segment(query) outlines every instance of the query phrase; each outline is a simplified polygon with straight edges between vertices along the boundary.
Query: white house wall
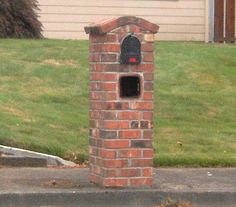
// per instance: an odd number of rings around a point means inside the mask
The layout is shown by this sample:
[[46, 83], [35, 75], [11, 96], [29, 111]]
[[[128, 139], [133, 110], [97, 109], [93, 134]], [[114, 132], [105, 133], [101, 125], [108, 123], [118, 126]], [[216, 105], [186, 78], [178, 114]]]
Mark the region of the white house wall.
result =
[[146, 19], [161, 26], [160, 27], [160, 31], [157, 35], [157, 39], [162, 40], [198, 41], [202, 41], [206, 40], [207, 34], [206, 26], [207, 24], [206, 0], [126, 0], [38, 0], [40, 9], [39, 14], [44, 29], [43, 33], [45, 37], [49, 38], [68, 39], [87, 39], [88, 37], [82, 28], [90, 23], [98, 21], [105, 18], [122, 16], [125, 15], [135, 15]]

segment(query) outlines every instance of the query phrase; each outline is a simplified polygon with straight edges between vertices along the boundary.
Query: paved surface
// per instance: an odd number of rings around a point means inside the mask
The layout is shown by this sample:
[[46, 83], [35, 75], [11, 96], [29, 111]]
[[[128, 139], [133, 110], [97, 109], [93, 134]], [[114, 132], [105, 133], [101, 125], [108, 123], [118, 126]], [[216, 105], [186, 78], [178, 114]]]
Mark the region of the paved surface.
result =
[[80, 206], [84, 207], [103, 206], [113, 206], [146, 207], [144, 206], [153, 207], [170, 197], [173, 201], [188, 201], [199, 207], [223, 207], [236, 207], [236, 168], [220, 169], [185, 169], [176, 169], [172, 168], [160, 169], [156, 169], [154, 177], [155, 181], [152, 188], [144, 189], [110, 189], [100, 188], [89, 183], [88, 178], [88, 169], [83, 169], [79, 168], [73, 169], [37, 168], [0, 168], [0, 206], [65, 206]]

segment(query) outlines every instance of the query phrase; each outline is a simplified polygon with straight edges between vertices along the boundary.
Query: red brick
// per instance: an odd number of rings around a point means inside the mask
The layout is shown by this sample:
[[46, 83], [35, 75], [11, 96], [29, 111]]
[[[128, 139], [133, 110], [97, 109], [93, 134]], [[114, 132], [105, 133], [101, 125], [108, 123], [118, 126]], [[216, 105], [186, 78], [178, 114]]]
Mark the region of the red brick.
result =
[[141, 32], [141, 28], [133, 24], [128, 26], [131, 28], [129, 28], [129, 32], [134, 33], [140, 33]]
[[117, 160], [111, 159], [113, 160], [103, 160], [103, 166], [106, 168], [124, 168], [128, 166], [128, 160]]
[[108, 100], [106, 101], [116, 100], [117, 94], [116, 92], [105, 92], [95, 91], [91, 91], [89, 95], [90, 96], [90, 100]]
[[152, 110], [153, 108], [153, 102], [136, 102], [132, 103], [131, 107], [132, 109], [141, 110]]
[[90, 123], [90, 127], [93, 128], [97, 128], [97, 126], [98, 122], [95, 120], [90, 120], [89, 123]]
[[144, 92], [143, 95], [143, 99], [146, 100], [153, 100], [153, 92]]
[[99, 119], [100, 117], [100, 112], [98, 111], [92, 110], [94, 111], [90, 111], [89, 114], [90, 119]]
[[95, 147], [90, 146], [89, 149], [89, 154], [92, 155], [97, 156], [98, 154], [98, 149], [99, 148]]
[[134, 130], [130, 131], [132, 130], [128, 130], [126, 131], [119, 131], [119, 138], [122, 139], [137, 139], [141, 138], [141, 131], [139, 130]]
[[147, 177], [152, 177], [153, 173], [153, 169], [151, 168], [146, 168], [142, 169], [142, 176]]
[[116, 112], [114, 111], [101, 111], [101, 115], [100, 118], [104, 120], [116, 120], [117, 118]]
[[101, 55], [99, 54], [90, 54], [89, 57], [89, 61], [92, 62], [100, 62], [101, 60]]
[[143, 112], [143, 119], [146, 120], [152, 120], [153, 118], [153, 112]]
[[152, 73], [144, 73], [144, 81], [153, 81], [154, 79], [154, 74]]
[[152, 139], [153, 137], [153, 131], [151, 130], [145, 130], [143, 133], [143, 138], [146, 139]]
[[95, 183], [99, 183], [101, 179], [100, 176], [98, 176], [94, 174], [90, 174], [89, 178], [90, 182]]
[[117, 149], [128, 148], [129, 146], [129, 141], [127, 140], [119, 140], [116, 139], [112, 140], [104, 140], [104, 143], [103, 144], [104, 148], [111, 149]]
[[96, 164], [96, 160], [95, 156], [90, 155], [89, 160], [90, 166], [92, 164]]
[[125, 150], [119, 150], [118, 153], [118, 157], [121, 158], [140, 158], [142, 153], [141, 154], [141, 150], [135, 149], [129, 149]]
[[115, 169], [106, 169], [102, 168], [101, 170], [102, 172], [101, 173], [103, 177], [116, 177], [117, 175], [117, 170]]
[[124, 187], [128, 186], [128, 179], [116, 178], [108, 178], [104, 179], [102, 183], [104, 185], [102, 186], [109, 187]]
[[114, 102], [96, 101], [97, 102], [90, 101], [90, 109], [103, 110], [125, 110], [129, 109], [129, 103], [127, 102], [121, 102], [123, 103], [118, 102]]
[[153, 160], [151, 159], [136, 159], [132, 160], [132, 166], [135, 167], [152, 167], [153, 163]]
[[116, 152], [114, 151], [102, 149], [100, 149], [99, 152], [99, 156], [103, 158], [110, 159], [115, 158], [116, 154]]
[[101, 174], [101, 168], [100, 167], [96, 165], [92, 165], [91, 167], [90, 165], [90, 171], [95, 174]]
[[116, 130], [113, 131], [100, 129], [99, 132], [99, 138], [104, 139], [116, 139], [117, 138], [117, 134], [118, 134]]
[[94, 45], [90, 45], [90, 52], [119, 52], [120, 50], [120, 45], [118, 44], [105, 44], [107, 45], [103, 44], [92, 44]]
[[90, 91], [100, 91], [101, 89], [101, 83], [99, 82], [91, 82], [90, 81], [89, 86]]
[[148, 150], [143, 150], [143, 158], [153, 158], [153, 149], [146, 149]]
[[90, 38], [89, 38], [92, 43], [102, 43], [113, 42], [117, 42], [118, 40], [117, 35], [115, 34], [105, 34], [103, 35], [90, 35]]
[[106, 72], [127, 72], [129, 71], [129, 67], [126, 66], [128, 65], [123, 65], [115, 63], [116, 64], [112, 63], [114, 64], [103, 64], [103, 71]]
[[102, 72], [103, 70], [103, 64], [99, 63], [91, 63], [89, 67], [91, 73], [92, 72]]
[[148, 64], [144, 64], [136, 65], [131, 66], [131, 71], [136, 72], [153, 72], [154, 70], [154, 65], [149, 63]]
[[89, 76], [91, 82], [92, 81], [116, 81], [117, 79], [117, 74], [111, 73], [95, 73], [91, 72]]
[[134, 178], [130, 180], [131, 186], [135, 187], [142, 186], [151, 186], [153, 183], [153, 179], [151, 178]]
[[101, 62], [117, 62], [118, 61], [117, 56], [116, 54], [102, 54], [101, 57]]
[[121, 169], [119, 173], [118, 174], [119, 177], [140, 177], [141, 175], [141, 170], [139, 169]]
[[117, 83], [108, 83], [105, 82], [101, 83], [101, 90], [106, 91], [115, 91], [117, 86]]
[[153, 52], [154, 46], [153, 48], [153, 43], [146, 43], [141, 45], [141, 50], [144, 52]]
[[145, 62], [153, 62], [154, 60], [154, 58], [153, 53], [149, 52], [151, 53], [145, 53], [143, 56], [143, 57], [142, 61]]
[[129, 122], [127, 121], [102, 121], [100, 128], [101, 127], [107, 129], [128, 129], [129, 127]]
[[153, 91], [153, 82], [145, 82], [144, 85], [144, 90], [147, 91]]
[[134, 112], [127, 111], [123, 112], [119, 112], [118, 115], [118, 119], [125, 120], [139, 120], [141, 118], [140, 113], [141, 112]]
[[90, 136], [97, 138], [99, 134], [99, 130], [96, 128], [91, 128], [90, 131]]

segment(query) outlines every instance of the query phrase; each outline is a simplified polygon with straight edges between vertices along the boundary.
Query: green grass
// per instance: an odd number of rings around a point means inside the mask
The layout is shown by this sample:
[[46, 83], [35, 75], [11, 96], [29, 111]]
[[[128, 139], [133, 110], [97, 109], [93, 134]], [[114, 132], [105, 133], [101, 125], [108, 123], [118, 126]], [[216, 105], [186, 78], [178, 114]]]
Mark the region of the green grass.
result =
[[[155, 137], [154, 141], [155, 155], [155, 166], [236, 166], [236, 45], [227, 45], [192, 43], [158, 42], [155, 48], [156, 65], [155, 78]], [[10, 145], [53, 154], [74, 160], [83, 161], [87, 159], [88, 153], [88, 60], [88, 41], [32, 40], [0, 40], [0, 144]]]

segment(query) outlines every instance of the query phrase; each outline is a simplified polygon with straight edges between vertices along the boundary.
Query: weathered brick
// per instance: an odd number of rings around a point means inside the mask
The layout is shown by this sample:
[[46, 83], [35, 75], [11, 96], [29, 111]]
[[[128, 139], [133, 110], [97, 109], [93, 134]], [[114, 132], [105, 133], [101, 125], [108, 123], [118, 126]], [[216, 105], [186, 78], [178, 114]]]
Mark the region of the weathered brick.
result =
[[141, 121], [140, 124], [140, 128], [145, 129], [151, 129], [152, 127], [152, 126], [150, 121]]
[[153, 91], [154, 87], [153, 89], [153, 82], [145, 82], [144, 85], [144, 90], [147, 91]]
[[153, 137], [153, 131], [151, 130], [145, 130], [143, 133], [143, 138], [146, 139], [152, 139]]
[[112, 131], [104, 130], [100, 129], [99, 132], [99, 137], [103, 139], [116, 139], [117, 137], [117, 131]]
[[152, 148], [152, 141], [150, 140], [131, 140], [131, 148]]
[[118, 58], [116, 54], [102, 54], [101, 57], [101, 62], [117, 62], [118, 60]]
[[139, 126], [139, 121], [132, 121], [131, 123], [131, 127], [132, 129], [136, 129], [139, 128], [140, 124]]
[[144, 81], [153, 81], [154, 79], [154, 73], [144, 73]]
[[100, 112], [101, 114], [100, 118], [103, 120], [116, 120], [117, 118], [117, 113], [114, 111], [102, 111]]

